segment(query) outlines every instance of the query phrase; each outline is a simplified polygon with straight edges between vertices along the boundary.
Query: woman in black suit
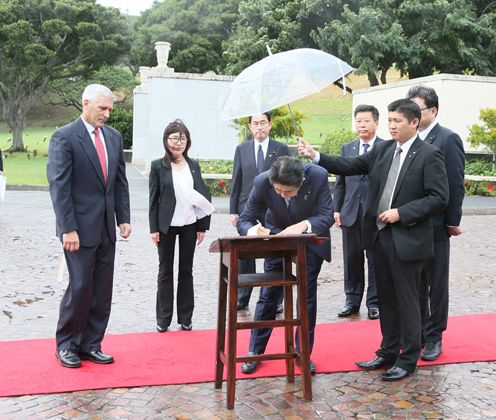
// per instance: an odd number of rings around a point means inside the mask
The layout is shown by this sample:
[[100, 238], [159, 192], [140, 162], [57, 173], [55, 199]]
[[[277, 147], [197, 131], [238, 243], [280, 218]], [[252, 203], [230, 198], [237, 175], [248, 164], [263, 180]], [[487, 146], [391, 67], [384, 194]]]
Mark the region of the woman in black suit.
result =
[[192, 269], [195, 246], [201, 243], [210, 225], [210, 215], [214, 209], [210, 202], [212, 197], [202, 179], [199, 163], [188, 158], [187, 152], [192, 144], [189, 131], [182, 121], [176, 119], [165, 128], [163, 139], [165, 156], [152, 162], [149, 180], [149, 218], [151, 238], [158, 248], [159, 262], [158, 284], [156, 305], [157, 331], [166, 332], [172, 320], [174, 297], [173, 266], [176, 237], [179, 237], [179, 266], [176, 304], [177, 308], [177, 320], [183, 330], [192, 330], [192, 317], [194, 306], [194, 297]]

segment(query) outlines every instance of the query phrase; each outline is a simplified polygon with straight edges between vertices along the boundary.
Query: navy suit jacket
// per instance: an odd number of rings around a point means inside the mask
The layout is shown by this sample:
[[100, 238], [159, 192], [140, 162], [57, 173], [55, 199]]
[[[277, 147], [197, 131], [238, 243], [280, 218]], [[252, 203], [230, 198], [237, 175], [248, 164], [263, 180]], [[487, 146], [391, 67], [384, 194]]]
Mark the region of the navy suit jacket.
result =
[[429, 133], [424, 141], [438, 147], [443, 152], [449, 187], [449, 201], [446, 210], [433, 218], [434, 232], [434, 240], [442, 240], [448, 238], [447, 226], [459, 226], [462, 215], [462, 205], [465, 192], [464, 181], [465, 159], [463, 143], [459, 135], [449, 129], [436, 124]]
[[[276, 193], [269, 180], [268, 171], [262, 173], [255, 178], [253, 188], [244, 210], [238, 219], [237, 228], [240, 235], [245, 236], [250, 228], [257, 224], [258, 215], [266, 211], [264, 226], [270, 230], [272, 234], [276, 234], [288, 227], [307, 219], [312, 227], [312, 233], [325, 237], [330, 237], [330, 227], [334, 224], [332, 199], [328, 183], [328, 172], [313, 164], [307, 164], [304, 168], [304, 181], [296, 196], [291, 199], [289, 209], [284, 199]], [[309, 247], [318, 255], [327, 261], [331, 261], [331, 251], [330, 240], [320, 245], [309, 244]]]
[[[400, 217], [400, 221], [391, 225], [393, 239], [396, 251], [400, 259], [404, 261], [417, 261], [433, 257], [434, 253], [432, 216], [444, 210], [448, 202], [449, 194], [447, 177], [442, 152], [437, 148], [421, 140], [417, 137], [411, 146], [401, 168], [393, 195], [391, 207], [398, 210]], [[388, 173], [397, 144], [397, 141], [384, 141], [374, 146], [371, 151], [363, 155], [353, 158], [338, 157], [321, 154], [319, 164], [332, 173], [343, 175], [369, 175], [369, 189], [365, 207], [362, 227], [364, 244], [365, 249], [372, 250], [376, 239], [378, 230], [376, 225], [378, 204], [386, 183]]]
[[[343, 176], [337, 175], [334, 190], [334, 203], [335, 211], [340, 213], [341, 219], [341, 224], [346, 227], [351, 227], [356, 223], [359, 206], [360, 205], [364, 208], [368, 190], [368, 177], [364, 175]], [[346, 157], [354, 157], [359, 156], [360, 148], [360, 140], [357, 139], [342, 146], [341, 156]], [[374, 142], [374, 146], [383, 141], [378, 136]]]
[[[150, 233], [159, 232], [166, 234], [169, 229], [176, 205], [176, 201], [172, 173], [172, 169], [164, 167], [162, 158], [152, 161], [149, 179], [149, 217]], [[198, 162], [189, 158], [186, 158], [193, 180], [193, 188], [210, 201], [211, 201], [211, 195], [201, 176], [200, 166]], [[196, 221], [196, 230], [203, 232], [209, 229], [211, 217], [206, 216]]]
[[56, 130], [51, 139], [48, 152], [47, 173], [51, 198], [56, 218], [56, 231], [61, 240], [64, 233], [77, 230], [81, 246], [90, 247], [95, 246], [101, 242], [103, 229], [107, 229], [111, 242], [116, 242], [116, 224], [130, 223], [130, 209], [128, 183], [126, 176], [121, 133], [107, 125], [102, 127], [108, 158], [107, 182], [105, 183], [103, 173], [95, 147], [83, 121], [79, 119]]
[[[243, 211], [253, 186], [253, 182], [255, 178], [259, 173], [257, 169], [255, 155], [254, 140], [249, 140], [237, 146], [234, 157], [232, 180], [231, 181], [230, 208], [230, 214], [241, 214]], [[270, 139], [264, 162], [264, 171], [270, 169], [275, 160], [280, 156], [289, 156], [289, 149], [287, 145]]]

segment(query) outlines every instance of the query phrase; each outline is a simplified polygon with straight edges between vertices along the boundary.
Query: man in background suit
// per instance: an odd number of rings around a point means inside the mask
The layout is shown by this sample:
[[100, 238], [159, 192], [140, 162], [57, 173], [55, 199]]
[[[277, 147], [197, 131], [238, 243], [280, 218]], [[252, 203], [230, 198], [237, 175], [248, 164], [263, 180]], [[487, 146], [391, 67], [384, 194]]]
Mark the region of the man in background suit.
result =
[[86, 86], [82, 96], [83, 113], [79, 119], [55, 131], [50, 142], [48, 153], [47, 174], [52, 202], [56, 218], [56, 231], [62, 243], [69, 276], [69, 283], [61, 302], [56, 334], [57, 351], [56, 356], [63, 367], [78, 368], [82, 359], [101, 364], [113, 363], [113, 356], [101, 352], [101, 344], [110, 316], [113, 280], [116, 234], [116, 221], [122, 238], [128, 238], [131, 232], [128, 183], [126, 177], [121, 133], [105, 124], [112, 110], [115, 97], [107, 87], [95, 84]]
[[[238, 230], [241, 235], [293, 234], [312, 233], [330, 238], [330, 228], [334, 222], [332, 215], [333, 213], [332, 199], [328, 183], [327, 171], [313, 164], [302, 165], [299, 160], [289, 157], [279, 157], [274, 163], [270, 170], [255, 177], [253, 189], [243, 212], [238, 221]], [[331, 261], [331, 253], [330, 240], [318, 245], [308, 244], [306, 251], [308, 301], [308, 320], [310, 351], [313, 347], [317, 308], [317, 280], [323, 260]], [[262, 287], [253, 320], [272, 320], [276, 318], [277, 303], [283, 292], [283, 287]], [[264, 353], [271, 334], [272, 328], [252, 329], [248, 354], [255, 355]], [[264, 261], [264, 272], [282, 272], [282, 258], [269, 258]], [[243, 373], [254, 373], [258, 365], [258, 362], [245, 362], [242, 366]], [[264, 227], [257, 222], [260, 213], [266, 212]], [[313, 375], [316, 371], [316, 365], [311, 361], [309, 366]], [[299, 349], [299, 330], [296, 332], [296, 348]]]
[[[230, 205], [231, 223], [236, 227], [237, 221], [239, 216], [243, 211], [251, 191], [255, 177], [260, 173], [269, 169], [278, 156], [285, 156], [289, 155], [289, 150], [288, 146], [269, 138], [270, 131], [272, 126], [271, 121], [271, 116], [269, 112], [249, 117], [249, 127], [255, 140], [250, 140], [238, 145], [235, 152], [231, 185]], [[252, 292], [252, 288], [240, 288], [238, 291], [238, 310], [247, 309]], [[242, 259], [239, 263], [239, 274], [256, 273], [256, 260], [252, 259]], [[264, 214], [259, 214], [259, 220], [264, 220]], [[282, 313], [282, 305], [277, 309]]]
[[408, 99], [400, 99], [388, 105], [388, 129], [394, 141], [387, 141], [377, 144], [369, 153], [353, 158], [335, 157], [317, 153], [302, 139], [298, 152], [318, 160], [319, 164], [331, 172], [343, 175], [369, 174], [369, 190], [364, 210], [363, 229], [364, 248], [373, 252], [377, 285], [382, 341], [374, 359], [356, 363], [359, 367], [370, 370], [393, 365], [388, 371], [379, 377], [385, 381], [394, 381], [402, 379], [414, 372], [421, 350], [421, 316], [419, 298], [421, 272], [427, 260], [434, 255], [432, 216], [443, 210], [447, 204], [449, 195], [447, 178], [442, 152], [437, 148], [419, 139], [416, 132], [421, 118], [420, 106]]
[[[344, 286], [346, 301], [342, 310], [338, 313], [338, 317], [346, 317], [359, 312], [360, 306], [365, 288], [365, 255], [367, 260], [368, 283], [366, 301], [369, 319], [379, 319], [379, 313], [372, 252], [363, 249], [362, 238], [362, 224], [363, 210], [368, 190], [368, 179], [366, 175], [345, 176], [337, 175], [333, 195], [335, 210], [334, 217], [337, 227], [342, 228], [344, 275]], [[373, 105], [358, 105], [354, 111], [355, 127], [358, 139], [343, 145], [341, 156], [348, 157], [355, 157], [368, 152], [375, 145], [383, 140], [376, 136], [379, 118], [379, 112]]]
[[434, 236], [434, 257], [429, 260], [423, 272], [421, 287], [422, 332], [425, 345], [420, 355], [421, 359], [429, 361], [436, 360], [442, 352], [442, 334], [447, 329], [449, 300], [449, 277], [450, 237], [462, 234], [460, 223], [462, 215], [462, 205], [464, 197], [464, 179], [465, 159], [463, 145], [460, 136], [449, 129], [441, 126], [437, 121], [437, 117], [439, 106], [438, 96], [433, 88], [420, 85], [411, 88], [406, 96], [418, 104], [422, 112], [422, 117], [419, 127], [419, 137], [426, 142], [438, 147], [443, 152], [449, 187], [449, 201], [446, 210], [433, 218]]
[[0, 175], [3, 174], [3, 158], [1, 150], [0, 151]]

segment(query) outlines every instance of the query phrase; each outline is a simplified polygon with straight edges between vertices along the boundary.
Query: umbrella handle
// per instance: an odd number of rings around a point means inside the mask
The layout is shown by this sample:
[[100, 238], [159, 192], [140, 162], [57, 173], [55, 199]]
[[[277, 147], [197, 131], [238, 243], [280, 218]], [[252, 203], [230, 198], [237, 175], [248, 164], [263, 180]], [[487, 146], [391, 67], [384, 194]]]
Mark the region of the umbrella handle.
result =
[[297, 125], [291, 108], [289, 104], [287, 104], [289, 112], [291, 116], [297, 137], [301, 137], [300, 134], [299, 130]]

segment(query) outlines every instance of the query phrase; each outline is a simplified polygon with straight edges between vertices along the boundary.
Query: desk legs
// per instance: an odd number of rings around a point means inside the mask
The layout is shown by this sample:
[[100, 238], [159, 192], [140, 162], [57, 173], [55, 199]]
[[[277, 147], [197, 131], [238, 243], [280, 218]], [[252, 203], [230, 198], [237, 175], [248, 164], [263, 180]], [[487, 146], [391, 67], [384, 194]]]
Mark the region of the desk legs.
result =
[[226, 311], [227, 289], [228, 289], [227, 282], [227, 271], [221, 260], [219, 271], [219, 285], [218, 304], [217, 329], [216, 352], [215, 384], [216, 389], [222, 389], [224, 363], [220, 355], [225, 353], [226, 316]]
[[296, 275], [299, 280], [298, 283], [298, 295], [297, 299], [298, 315], [301, 323], [300, 330], [300, 356], [304, 397], [306, 401], [312, 401], [312, 390], [310, 366], [310, 352], [309, 343], [308, 320], [307, 297], [307, 282], [306, 259], [306, 249], [304, 245], [299, 245], [296, 267]]

